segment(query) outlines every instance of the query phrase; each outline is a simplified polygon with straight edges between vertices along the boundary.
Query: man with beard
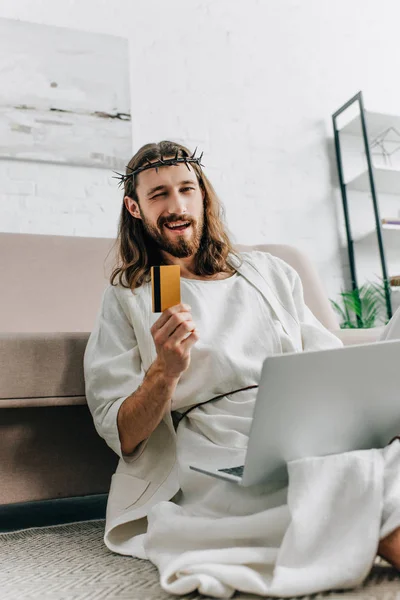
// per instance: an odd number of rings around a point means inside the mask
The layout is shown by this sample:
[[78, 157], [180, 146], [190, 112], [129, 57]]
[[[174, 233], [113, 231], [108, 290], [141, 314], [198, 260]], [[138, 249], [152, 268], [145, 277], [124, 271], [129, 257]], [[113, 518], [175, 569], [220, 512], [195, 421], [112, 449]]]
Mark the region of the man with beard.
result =
[[[192, 471], [189, 464], [221, 468], [243, 463], [263, 359], [270, 354], [341, 347], [341, 342], [318, 322], [304, 302], [300, 277], [287, 263], [265, 252], [235, 253], [222, 220], [222, 208], [199, 160], [183, 145], [165, 141], [143, 146], [130, 161], [121, 180], [125, 189], [118, 235], [120, 261], [103, 296], [101, 309], [87, 345], [84, 364], [87, 400], [98, 432], [121, 458], [112, 481], [107, 510], [105, 542], [111, 551], [150, 560], [159, 568], [162, 587], [171, 593], [184, 594], [195, 591], [217, 597], [229, 597], [237, 590], [260, 595], [299, 595], [355, 586], [366, 577], [377, 552], [400, 568], [400, 447], [398, 440], [385, 448], [298, 461], [291, 465], [289, 487], [272, 493], [263, 485], [245, 488]], [[182, 302], [158, 315], [151, 313], [151, 288], [149, 274], [152, 265], [180, 265]], [[384, 336], [399, 337], [400, 315], [395, 315]]]

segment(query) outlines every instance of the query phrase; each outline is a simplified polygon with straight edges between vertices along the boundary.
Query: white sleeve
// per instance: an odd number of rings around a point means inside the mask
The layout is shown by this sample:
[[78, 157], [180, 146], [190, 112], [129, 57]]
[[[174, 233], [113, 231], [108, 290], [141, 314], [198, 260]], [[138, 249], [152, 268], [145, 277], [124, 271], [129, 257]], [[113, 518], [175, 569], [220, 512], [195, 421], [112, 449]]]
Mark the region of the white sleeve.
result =
[[296, 277], [293, 289], [293, 297], [297, 308], [297, 312], [300, 319], [302, 342], [304, 351], [320, 350], [334, 348], [338, 348], [343, 346], [342, 341], [322, 324], [314, 315], [305, 303], [303, 293], [303, 287], [300, 277], [296, 272]]
[[321, 350], [340, 347], [344, 347], [342, 341], [322, 324], [314, 315], [305, 303], [302, 282], [300, 277], [295, 269], [281, 259], [274, 257], [285, 272], [291, 284], [293, 301], [296, 309], [298, 321], [300, 322], [303, 351]]
[[143, 381], [144, 373], [135, 333], [131, 323], [125, 314], [117, 297], [114, 286], [110, 285], [104, 292], [99, 313], [85, 349], [84, 360], [84, 368], [85, 386], [87, 402], [93, 418], [95, 427], [100, 436], [104, 438], [108, 445], [122, 458], [122, 453], [117, 424], [117, 413], [124, 400], [136, 390]]

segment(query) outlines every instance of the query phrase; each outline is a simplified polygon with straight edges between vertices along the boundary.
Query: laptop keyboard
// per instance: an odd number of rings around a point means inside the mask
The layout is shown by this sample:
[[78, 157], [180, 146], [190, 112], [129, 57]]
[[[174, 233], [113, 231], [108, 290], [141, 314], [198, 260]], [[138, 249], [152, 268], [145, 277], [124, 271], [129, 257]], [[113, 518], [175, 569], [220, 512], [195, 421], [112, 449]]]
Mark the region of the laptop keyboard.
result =
[[242, 477], [243, 473], [244, 465], [239, 466], [230, 468], [219, 469], [217, 470], [225, 473], [234, 475], [240, 477]]

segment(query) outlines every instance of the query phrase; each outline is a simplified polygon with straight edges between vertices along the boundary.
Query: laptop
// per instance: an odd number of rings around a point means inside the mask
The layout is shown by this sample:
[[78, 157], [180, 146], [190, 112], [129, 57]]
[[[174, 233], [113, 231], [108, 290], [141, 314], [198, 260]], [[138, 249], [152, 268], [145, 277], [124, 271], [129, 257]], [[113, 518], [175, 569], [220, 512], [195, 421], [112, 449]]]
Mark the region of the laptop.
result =
[[291, 460], [314, 456], [322, 456], [349, 451], [385, 447], [400, 431], [400, 339], [326, 350], [284, 354], [267, 357], [263, 364], [244, 465], [234, 465], [214, 470], [195, 465], [189, 466], [193, 470], [247, 487], [256, 484], [271, 484], [271, 490], [288, 484], [287, 463]]

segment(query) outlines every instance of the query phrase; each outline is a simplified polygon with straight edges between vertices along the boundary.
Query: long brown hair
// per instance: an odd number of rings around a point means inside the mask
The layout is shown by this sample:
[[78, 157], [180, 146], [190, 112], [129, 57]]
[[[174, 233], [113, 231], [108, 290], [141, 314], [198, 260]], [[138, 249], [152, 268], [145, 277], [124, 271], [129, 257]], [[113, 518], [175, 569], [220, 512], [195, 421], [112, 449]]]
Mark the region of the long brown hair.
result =
[[[131, 215], [123, 202], [119, 221], [117, 238], [114, 245], [118, 245], [117, 264], [110, 277], [110, 285], [118, 285], [114, 283], [117, 276], [119, 285], [134, 290], [151, 279], [149, 275], [151, 266], [164, 264], [164, 260], [158, 248], [146, 233], [141, 219], [136, 218]], [[204, 204], [204, 226], [200, 246], [194, 258], [194, 273], [202, 277], [212, 276], [221, 272], [234, 273], [234, 269], [225, 261], [229, 253], [237, 256], [230, 241], [223, 222], [224, 218], [224, 210], [210, 182], [201, 169], [195, 162], [190, 164], [195, 172], [201, 189], [205, 191]], [[178, 152], [180, 157], [190, 157], [191, 153], [186, 147], [178, 143], [169, 141], [162, 141], [158, 143], [150, 143], [142, 146], [129, 162], [126, 171], [127, 176], [133, 170], [143, 166], [146, 162], [173, 156]], [[136, 180], [132, 177], [124, 181], [124, 196], [128, 196], [139, 203], [136, 191]]]

